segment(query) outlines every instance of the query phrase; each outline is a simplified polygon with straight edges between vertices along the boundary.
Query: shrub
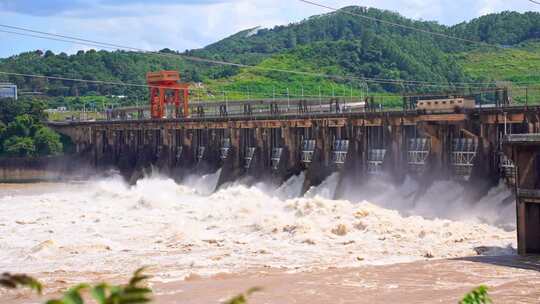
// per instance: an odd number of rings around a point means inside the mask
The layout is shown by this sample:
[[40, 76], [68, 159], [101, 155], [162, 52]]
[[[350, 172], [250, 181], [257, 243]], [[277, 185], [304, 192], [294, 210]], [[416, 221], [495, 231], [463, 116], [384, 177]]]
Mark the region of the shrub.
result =
[[488, 289], [486, 286], [482, 285], [472, 291], [466, 295], [465, 296], [459, 303], [462, 304], [487, 304], [492, 303], [492, 301], [488, 294]]
[[63, 149], [63, 146], [60, 140], [60, 136], [56, 133], [50, 129], [46, 127], [40, 127], [36, 132], [34, 136], [34, 140], [36, 149], [38, 154], [43, 156], [46, 155], [56, 155], [61, 153]]
[[29, 137], [13, 136], [4, 141], [3, 148], [4, 153], [9, 156], [20, 157], [29, 157], [35, 155], [36, 149], [33, 139]]

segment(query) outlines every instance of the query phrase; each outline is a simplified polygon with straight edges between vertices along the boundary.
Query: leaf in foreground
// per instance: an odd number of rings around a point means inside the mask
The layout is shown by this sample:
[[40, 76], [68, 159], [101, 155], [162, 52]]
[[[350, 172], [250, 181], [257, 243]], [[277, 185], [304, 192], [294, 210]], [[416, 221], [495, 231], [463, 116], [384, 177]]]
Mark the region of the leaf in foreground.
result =
[[262, 288], [256, 287], [249, 289], [246, 293], [242, 294], [239, 295], [225, 302], [225, 304], [247, 304], [247, 300], [249, 296], [256, 292], [258, 292], [262, 290]]
[[493, 303], [491, 298], [489, 297], [488, 293], [488, 289], [486, 286], [482, 285], [472, 291], [466, 295], [465, 296], [459, 303], [462, 304], [488, 304]]
[[41, 283], [37, 280], [27, 275], [21, 274], [17, 274], [3, 273], [0, 277], [0, 286], [10, 289], [14, 289], [20, 286], [24, 286], [36, 291], [38, 294], [42, 294], [42, 287]]

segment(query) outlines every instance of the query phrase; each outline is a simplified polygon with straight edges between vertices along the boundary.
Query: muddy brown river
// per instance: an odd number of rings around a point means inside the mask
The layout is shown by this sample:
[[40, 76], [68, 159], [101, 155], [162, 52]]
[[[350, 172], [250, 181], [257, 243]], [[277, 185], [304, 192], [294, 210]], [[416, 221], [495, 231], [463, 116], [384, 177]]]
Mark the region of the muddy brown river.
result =
[[[250, 303], [455, 303], [468, 291], [481, 284], [488, 285], [495, 303], [539, 303], [539, 267], [536, 257], [520, 258], [515, 253], [514, 209], [510, 191], [501, 186], [492, 190], [479, 202], [469, 206], [463, 201], [460, 186], [449, 182], [435, 183], [421, 200], [412, 202], [410, 198], [416, 186], [410, 180], [400, 187], [378, 182], [350, 192], [341, 200], [333, 199], [338, 178], [332, 175], [320, 186], [300, 195], [303, 175], [293, 177], [282, 185], [232, 183], [213, 191], [219, 173], [205, 176], [192, 176], [180, 183], [158, 175], [147, 177], [131, 187], [116, 176], [81, 182], [0, 185], [0, 270], [34, 275], [46, 285], [46, 298], [56, 295], [67, 286], [78, 282], [125, 281], [136, 268], [148, 266], [157, 303], [217, 303], [256, 285], [264, 290], [252, 296]], [[25, 290], [9, 291], [1, 290], [0, 303], [37, 303], [41, 301]]]

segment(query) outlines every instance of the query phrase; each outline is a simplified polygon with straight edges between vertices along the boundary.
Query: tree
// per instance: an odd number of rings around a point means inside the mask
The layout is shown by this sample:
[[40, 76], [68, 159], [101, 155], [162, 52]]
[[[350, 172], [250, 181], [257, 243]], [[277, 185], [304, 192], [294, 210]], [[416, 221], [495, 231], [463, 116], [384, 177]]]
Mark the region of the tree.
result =
[[5, 123], [0, 120], [0, 141], [2, 141], [2, 139], [3, 139], [5, 135], [7, 130], [7, 125], [6, 127]]
[[16, 117], [14, 121], [10, 122], [7, 127], [7, 136], [14, 136], [27, 137], [32, 136], [33, 132], [35, 131], [34, 120], [32, 116], [28, 114], [24, 114]]
[[3, 142], [6, 136], [7, 127], [1, 120], [0, 122], [0, 155], [2, 154], [3, 150], [3, 146], [2, 142]]
[[25, 157], [38, 155], [42, 156], [49, 155], [55, 155], [61, 153], [63, 149], [63, 145], [60, 140], [60, 136], [50, 129], [45, 127], [41, 122], [47, 118], [45, 111], [45, 105], [41, 100], [30, 98], [22, 98], [16, 101], [8, 99], [0, 100], [0, 149], [3, 154], [7, 156], [14, 156]]
[[287, 39], [287, 44], [286, 42], [287, 48], [294, 49], [297, 45], [297, 38], [295, 33], [291, 31], [289, 31]]
[[37, 130], [34, 136], [34, 141], [37, 153], [42, 156], [49, 155], [57, 155], [61, 153], [63, 149], [63, 146], [60, 140], [60, 136], [56, 133], [50, 129], [46, 127], [42, 127]]
[[4, 153], [9, 156], [18, 157], [30, 157], [35, 155], [36, 150], [33, 139], [29, 137], [12, 136], [5, 141], [3, 147]]
[[15, 117], [23, 113], [24, 111], [24, 102], [19, 102], [13, 99], [9, 98], [4, 98], [6, 99], [0, 99], [0, 121], [2, 121], [7, 124], [15, 119]]
[[33, 118], [35, 122], [43, 121], [47, 119], [47, 114], [44, 110], [48, 107], [47, 106], [43, 101], [36, 99], [30, 99], [30, 100], [26, 102], [28, 108], [26, 112]]

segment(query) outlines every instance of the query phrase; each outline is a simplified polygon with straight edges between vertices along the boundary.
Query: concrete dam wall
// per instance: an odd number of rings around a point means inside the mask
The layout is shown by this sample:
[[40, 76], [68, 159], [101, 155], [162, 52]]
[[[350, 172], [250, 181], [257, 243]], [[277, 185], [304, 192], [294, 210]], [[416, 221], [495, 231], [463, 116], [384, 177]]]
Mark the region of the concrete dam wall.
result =
[[156, 167], [162, 172], [177, 178], [193, 173], [209, 173], [222, 169], [218, 185], [241, 177], [254, 180], [271, 179], [279, 183], [302, 171], [306, 175], [304, 191], [320, 183], [332, 173], [339, 172], [340, 179], [353, 184], [361, 183], [371, 176], [384, 176], [396, 183], [401, 183], [408, 174], [427, 186], [437, 179], [455, 179], [468, 184], [476, 197], [502, 179], [512, 184], [514, 165], [502, 152], [502, 139], [508, 133], [531, 133], [539, 131], [538, 111], [528, 113], [520, 109], [504, 111], [492, 111], [471, 111], [467, 113], [433, 114], [400, 111], [392, 112], [358, 113], [354, 115], [324, 115], [290, 116], [277, 119], [271, 117], [254, 119], [238, 117], [207, 118], [55, 123], [52, 127], [72, 138], [79, 154], [97, 168], [116, 168], [129, 180], [134, 181], [139, 178], [145, 168]]

